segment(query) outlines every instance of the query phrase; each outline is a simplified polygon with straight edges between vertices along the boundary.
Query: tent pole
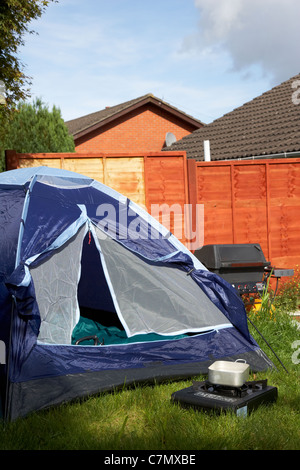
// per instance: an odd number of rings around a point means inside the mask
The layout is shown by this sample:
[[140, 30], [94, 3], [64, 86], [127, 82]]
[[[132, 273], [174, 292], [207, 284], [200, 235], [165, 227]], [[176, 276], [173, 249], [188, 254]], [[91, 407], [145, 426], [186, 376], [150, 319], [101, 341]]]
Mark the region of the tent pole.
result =
[[8, 413], [9, 393], [9, 381], [10, 361], [11, 348], [12, 338], [12, 327], [14, 315], [14, 309], [16, 305], [16, 300], [15, 296], [12, 296], [11, 314], [10, 325], [9, 340], [7, 358], [7, 363], [6, 384], [5, 396], [4, 411], [4, 420], [7, 421], [9, 420]]
[[18, 238], [17, 249], [15, 265], [15, 269], [19, 265], [20, 259], [21, 244], [22, 242], [24, 230], [25, 223], [27, 216], [29, 200], [31, 190], [36, 180], [36, 176], [34, 176], [31, 180], [31, 181], [26, 191], [26, 193], [21, 217], [19, 233]]

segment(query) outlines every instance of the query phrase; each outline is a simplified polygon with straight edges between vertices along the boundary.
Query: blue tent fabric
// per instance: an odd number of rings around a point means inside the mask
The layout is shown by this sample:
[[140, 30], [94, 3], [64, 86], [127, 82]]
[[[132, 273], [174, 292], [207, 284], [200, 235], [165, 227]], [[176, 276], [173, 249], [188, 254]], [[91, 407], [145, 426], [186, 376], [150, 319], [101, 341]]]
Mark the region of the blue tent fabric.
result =
[[81, 182], [84, 184], [92, 184], [93, 180], [88, 177], [81, 175], [77, 173], [66, 170], [47, 167], [45, 165], [40, 167], [29, 167], [21, 168], [17, 170], [12, 170], [4, 172], [0, 174], [0, 183], [1, 187], [8, 188], [14, 188], [19, 187], [24, 188], [29, 184], [30, 180], [38, 175], [62, 179], [65, 178], [68, 180], [72, 179], [74, 181]]
[[[69, 203], [58, 198], [53, 193], [52, 187], [49, 189], [40, 183], [36, 183], [30, 196], [30, 203], [27, 216], [31, 223], [25, 224], [24, 233], [22, 242], [21, 259], [24, 261], [29, 258], [45, 251], [58, 237], [62, 233], [80, 217], [81, 211], [78, 205]], [[44, 236], [46, 232], [47, 237]]]
[[21, 188], [17, 189], [13, 188], [6, 188], [0, 191], [0, 254], [1, 258], [0, 269], [0, 311], [1, 339], [7, 344], [9, 338], [10, 326], [11, 299], [6, 284], [9, 277], [15, 269], [15, 261], [17, 249], [18, 236], [21, 220], [22, 211], [25, 197], [25, 191]]
[[191, 275], [204, 292], [205, 292], [214, 303], [226, 316], [235, 327], [240, 331], [242, 335], [250, 341], [251, 340], [249, 332], [246, 314], [242, 314], [245, 309], [244, 305], [241, 299], [237, 294], [234, 288], [222, 278], [211, 272], [207, 271], [194, 271]]
[[[36, 380], [45, 377], [55, 377], [67, 374], [81, 374], [87, 371], [106, 371], [118, 369], [134, 369], [158, 362], [166, 366], [188, 364], [193, 361], [198, 362], [200, 356], [203, 361], [209, 361], [213, 356], [214, 360], [231, 356], [233, 347], [239, 356], [249, 352], [249, 342], [234, 329], [224, 329], [192, 337], [169, 341], [165, 340], [108, 346], [99, 346], [93, 347], [85, 346], [70, 346], [44, 345], [38, 344], [32, 351], [21, 371], [17, 371], [14, 380], [20, 382], [27, 380]], [[250, 351], [255, 351], [255, 345], [251, 345]]]
[[[249, 334], [244, 306], [232, 287], [216, 275], [206, 270], [185, 247], [147, 214], [115, 191], [85, 176], [63, 170], [40, 167], [0, 173], [0, 340], [6, 342], [6, 364], [0, 367], [0, 385], [2, 413], [10, 420], [39, 409], [102, 390], [108, 390], [123, 383], [155, 379], [184, 377], [207, 372], [208, 365], [216, 359], [246, 358], [253, 370], [262, 370], [273, 365]], [[109, 320], [118, 317], [118, 299], [115, 298], [101, 249], [90, 234], [93, 226], [151, 265], [168, 267], [183, 272], [193, 280], [216, 308], [224, 315], [228, 324], [218, 327], [212, 324], [207, 330], [182, 335], [155, 337], [155, 330], [150, 342], [143, 333], [120, 344], [96, 346], [67, 344], [46, 344], [38, 341], [42, 318], [31, 270], [47, 264], [51, 258], [75, 238], [82, 227], [86, 227], [81, 256], [80, 282], [78, 278], [78, 304], [94, 310], [101, 304], [102, 309], [108, 312]], [[99, 284], [93, 285], [94, 278]]]

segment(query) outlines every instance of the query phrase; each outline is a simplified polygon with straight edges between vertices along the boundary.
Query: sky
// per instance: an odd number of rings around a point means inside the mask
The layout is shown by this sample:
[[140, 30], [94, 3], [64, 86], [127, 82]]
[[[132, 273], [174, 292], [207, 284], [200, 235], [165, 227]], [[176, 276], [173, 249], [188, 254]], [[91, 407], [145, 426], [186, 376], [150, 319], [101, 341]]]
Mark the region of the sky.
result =
[[31, 79], [31, 99], [40, 98], [51, 109], [53, 105], [60, 108], [63, 119], [67, 121], [150, 93], [204, 123], [209, 123], [295, 75], [300, 72], [300, 31], [299, 27], [300, 9], [300, 0], [60, 0], [48, 6], [41, 18], [32, 22], [30, 28], [37, 33], [24, 36], [25, 44], [19, 51], [19, 57], [25, 66], [24, 71]]

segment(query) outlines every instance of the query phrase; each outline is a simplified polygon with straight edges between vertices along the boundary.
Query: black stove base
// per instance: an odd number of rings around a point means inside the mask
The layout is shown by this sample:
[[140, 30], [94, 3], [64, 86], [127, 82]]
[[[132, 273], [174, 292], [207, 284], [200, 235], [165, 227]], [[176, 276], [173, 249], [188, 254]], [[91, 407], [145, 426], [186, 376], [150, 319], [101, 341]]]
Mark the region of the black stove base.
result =
[[171, 399], [174, 403], [177, 403], [184, 407], [192, 407], [198, 410], [212, 411], [218, 413], [230, 411], [234, 413], [238, 416], [246, 416], [261, 405], [267, 405], [273, 403], [277, 400], [278, 392], [276, 387], [268, 386], [266, 380], [261, 381], [247, 382], [241, 387], [223, 387], [211, 384], [207, 381], [203, 382], [194, 382], [193, 386], [183, 389], [172, 394]]

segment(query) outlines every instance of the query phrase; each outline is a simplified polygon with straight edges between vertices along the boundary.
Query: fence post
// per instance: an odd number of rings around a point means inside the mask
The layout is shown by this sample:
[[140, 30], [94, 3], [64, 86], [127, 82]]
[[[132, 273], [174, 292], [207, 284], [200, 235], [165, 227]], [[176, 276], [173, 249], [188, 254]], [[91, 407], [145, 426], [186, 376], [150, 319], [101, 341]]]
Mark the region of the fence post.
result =
[[230, 166], [231, 189], [231, 202], [232, 222], [232, 242], [233, 244], [237, 243], [236, 239], [235, 220], [235, 203], [234, 184], [234, 175], [235, 167], [234, 163], [231, 163]]
[[7, 171], [15, 169], [19, 168], [18, 167], [18, 163], [17, 154], [16, 150], [5, 150], [5, 170]]
[[197, 219], [196, 215], [197, 205], [197, 164], [196, 160], [192, 159], [187, 159], [187, 163], [188, 195], [188, 202], [191, 206], [191, 215], [190, 213], [191, 219], [191, 233], [195, 233], [197, 229], [196, 224]]

